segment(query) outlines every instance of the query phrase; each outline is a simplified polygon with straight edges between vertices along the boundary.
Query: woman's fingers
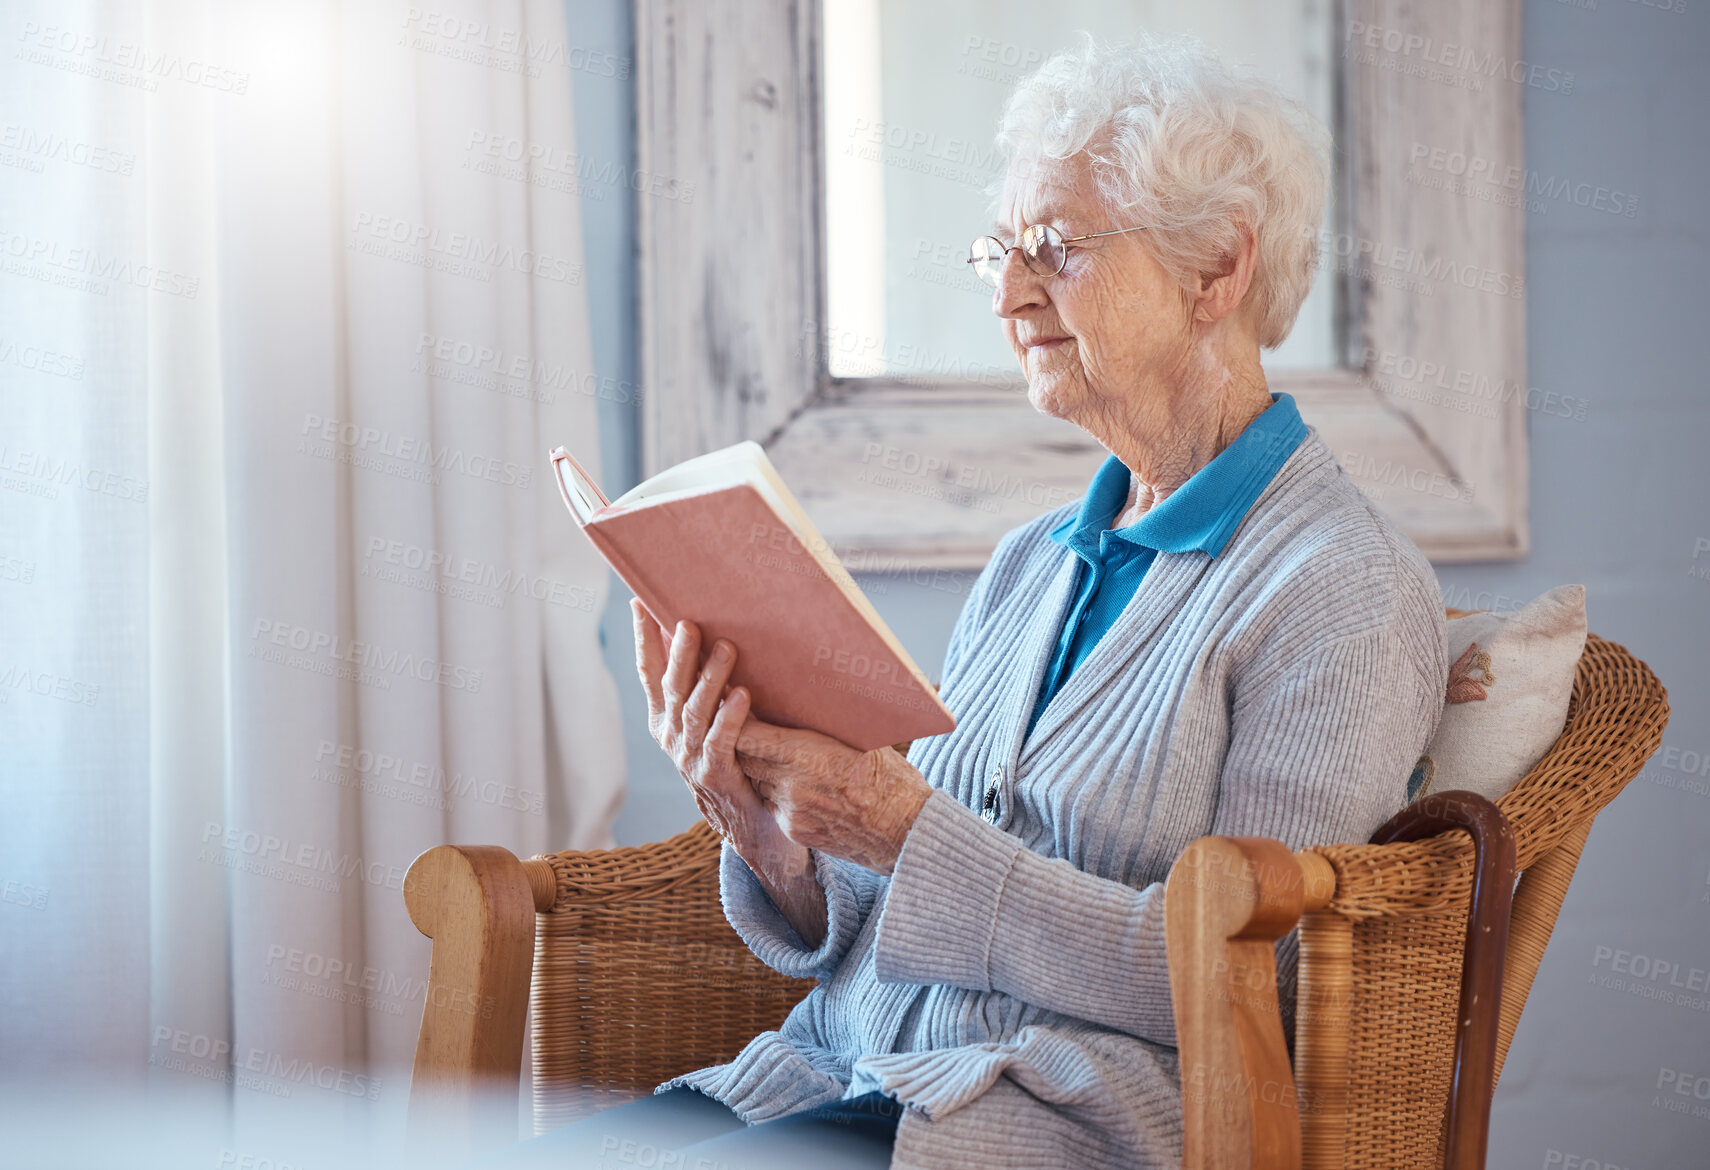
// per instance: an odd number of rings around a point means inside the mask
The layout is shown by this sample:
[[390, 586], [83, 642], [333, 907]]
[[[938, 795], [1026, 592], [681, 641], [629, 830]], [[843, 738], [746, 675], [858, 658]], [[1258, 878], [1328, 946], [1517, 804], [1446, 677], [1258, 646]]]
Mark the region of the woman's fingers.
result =
[[751, 756], [739, 750], [736, 754], [736, 759], [743, 772], [754, 782], [756, 789], [762, 796], [768, 795], [775, 781], [788, 776], [790, 770], [785, 766], [761, 757]]
[[773, 776], [755, 772], [751, 766], [744, 764], [743, 773], [762, 804], [775, 814], [777, 810], [774, 793], [778, 785]]
[[746, 688], [736, 687], [731, 690], [716, 710], [702, 748], [702, 757], [715, 766], [724, 765], [740, 774], [734, 758], [734, 746], [750, 709], [750, 695]]
[[786, 727], [751, 718], [744, 727], [736, 747], [737, 752], [744, 757], [789, 765], [799, 765], [816, 758], [831, 760], [840, 759], [854, 753], [854, 749], [834, 738], [812, 730]]
[[638, 672], [647, 697], [650, 728], [659, 721], [665, 710], [661, 684], [665, 660], [664, 651], [660, 641], [657, 624], [638, 599], [631, 599], [631, 605]]
[[756, 719], [749, 719], [741, 731], [736, 747], [737, 752], [744, 756], [762, 760], [782, 761], [791, 750], [789, 741], [792, 730]]
[[762, 800], [770, 800], [775, 790], [794, 776], [825, 764], [827, 748], [841, 748], [844, 752], [851, 751], [835, 740], [815, 732], [783, 727], [750, 717], [740, 730], [735, 746], [737, 762]]
[[680, 731], [682, 708], [694, 684], [700, 661], [700, 633], [694, 622], [679, 621], [671, 641], [669, 655], [662, 682], [667, 727], [673, 731]]
[[638, 671], [647, 695], [650, 730], [674, 760], [703, 816], [721, 837], [750, 850], [778, 836], [778, 825], [736, 762], [735, 747], [750, 713], [750, 695], [744, 687], [724, 693], [737, 659], [736, 647], [722, 638], [713, 643], [703, 668], [700, 660], [701, 634], [694, 622], [682, 621], [670, 638], [638, 601], [631, 601]]
[[724, 817], [714, 801], [700, 790], [691, 789], [698, 809], [703, 817], [720, 837], [728, 836], [729, 829]]
[[755, 844], [772, 821], [748, 780], [737, 767], [734, 756], [734, 744], [749, 711], [750, 696], [745, 688], [736, 687], [726, 696], [714, 715], [700, 750], [700, 775], [704, 783], [696, 788], [697, 800], [708, 820], [719, 833], [740, 847]]
[[715, 642], [704, 669], [700, 673], [682, 711], [683, 744], [689, 751], [699, 751], [707, 735], [736, 659], [735, 647], [728, 640], [720, 639]]

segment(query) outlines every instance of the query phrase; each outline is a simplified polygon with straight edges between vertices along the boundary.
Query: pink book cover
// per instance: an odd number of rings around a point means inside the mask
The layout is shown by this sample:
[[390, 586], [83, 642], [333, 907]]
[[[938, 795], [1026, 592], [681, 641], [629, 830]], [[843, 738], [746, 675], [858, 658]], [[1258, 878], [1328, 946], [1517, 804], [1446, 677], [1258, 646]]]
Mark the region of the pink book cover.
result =
[[561, 467], [558, 479], [568, 508], [584, 532], [655, 619], [669, 632], [681, 618], [698, 624], [705, 648], [722, 636], [739, 648], [731, 683], [749, 689], [753, 714], [766, 722], [819, 731], [862, 751], [951, 731], [956, 721], [906, 654], [899, 655], [753, 486], [745, 483], [652, 502], [611, 505], [561, 447], [552, 459], [569, 463], [598, 497], [586, 521], [571, 501]]

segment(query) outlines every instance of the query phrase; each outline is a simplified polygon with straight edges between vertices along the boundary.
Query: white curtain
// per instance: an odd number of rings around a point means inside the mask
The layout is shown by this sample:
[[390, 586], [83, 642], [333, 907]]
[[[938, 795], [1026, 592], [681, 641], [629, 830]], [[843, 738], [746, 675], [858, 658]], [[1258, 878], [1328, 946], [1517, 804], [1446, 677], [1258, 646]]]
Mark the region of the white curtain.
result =
[[246, 1111], [403, 1109], [429, 951], [404, 912], [401, 877], [418, 852], [443, 842], [502, 844], [518, 852], [607, 846], [624, 774], [616, 692], [598, 651], [606, 572], [562, 510], [544, 455], [559, 442], [597, 464], [597, 423], [574, 167], [570, 40], [560, 0], [401, 5], [363, 0], [153, 0], [143, 3], [44, 2], [8, 8], [0, 80], [0, 461], [0, 991], [0, 1071], [13, 1086], [75, 1075], [196, 1092]]

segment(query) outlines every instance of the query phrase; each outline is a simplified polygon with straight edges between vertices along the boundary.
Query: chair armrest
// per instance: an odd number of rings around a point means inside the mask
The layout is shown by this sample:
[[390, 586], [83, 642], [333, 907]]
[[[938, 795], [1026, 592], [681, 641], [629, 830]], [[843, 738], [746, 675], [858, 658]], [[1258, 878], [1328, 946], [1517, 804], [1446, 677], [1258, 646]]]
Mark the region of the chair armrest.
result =
[[425, 851], [412, 864], [404, 885], [405, 902], [413, 923], [433, 941], [425, 1007], [415, 1055], [409, 1104], [411, 1141], [430, 1145], [440, 1153], [467, 1153], [488, 1144], [512, 1142], [517, 1138], [518, 1087], [538, 910], [550, 910], [555, 890], [550, 868], [544, 861], [521, 861], [501, 846], [442, 846]]
[[1323, 906], [1335, 884], [1327, 866], [1297, 859], [1281, 842], [1259, 838], [1203, 837], [1189, 845], [1172, 868], [1165, 891], [1166, 944], [1180, 1063], [1184, 1128], [1183, 1170], [1295, 1170], [1301, 1163], [1301, 1134], [1293, 1079], [1277, 998], [1274, 943], [1292, 928], [1308, 905]]

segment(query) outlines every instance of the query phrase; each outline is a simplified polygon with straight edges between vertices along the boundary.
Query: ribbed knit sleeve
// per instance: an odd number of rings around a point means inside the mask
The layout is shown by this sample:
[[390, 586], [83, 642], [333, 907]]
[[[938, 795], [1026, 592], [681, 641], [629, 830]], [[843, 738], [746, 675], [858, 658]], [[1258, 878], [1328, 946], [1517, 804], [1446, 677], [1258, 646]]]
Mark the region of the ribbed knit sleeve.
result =
[[876, 948], [877, 977], [885, 981], [924, 984], [944, 983], [984, 991], [999, 990], [1033, 1004], [1166, 1043], [1174, 1043], [1164, 949], [1161, 883], [1139, 890], [1082, 872], [1065, 860], [1045, 858], [983, 820], [940, 790], [933, 792], [904, 842], [878, 926]]
[[[939, 790], [932, 795], [906, 839], [878, 925], [876, 955], [879, 979], [1000, 991], [1036, 1005], [1172, 1046], [1175, 1041], [1165, 948], [1162, 882], [1137, 889], [1083, 872], [1068, 862], [1034, 853]], [[1428, 651], [1380, 629], [1320, 647], [1298, 647], [1286, 670], [1262, 670], [1263, 693], [1236, 696], [1234, 720], [1225, 731], [1208, 722], [1181, 729], [1182, 733], [1230, 737], [1218, 787], [1214, 834], [1279, 838], [1293, 849], [1314, 843], [1361, 840], [1402, 804], [1407, 773], [1433, 730], [1435, 714], [1418, 659]], [[1292, 986], [1292, 970], [1284, 970], [1284, 986]]]
[[1276, 838], [1296, 850], [1316, 844], [1366, 841], [1372, 832], [1405, 804], [1406, 779], [1433, 732], [1442, 705], [1442, 685], [1433, 667], [1442, 657], [1384, 628], [1306, 651], [1284, 671], [1238, 686], [1212, 830], [1215, 835], [1259, 835]]
[[810, 854], [827, 903], [827, 935], [818, 948], [808, 948], [772, 901], [756, 874], [727, 841], [722, 847], [720, 869], [721, 900], [727, 920], [757, 957], [784, 976], [826, 980], [844, 959], [868, 916], [885, 879], [861, 866], [810, 849]]

